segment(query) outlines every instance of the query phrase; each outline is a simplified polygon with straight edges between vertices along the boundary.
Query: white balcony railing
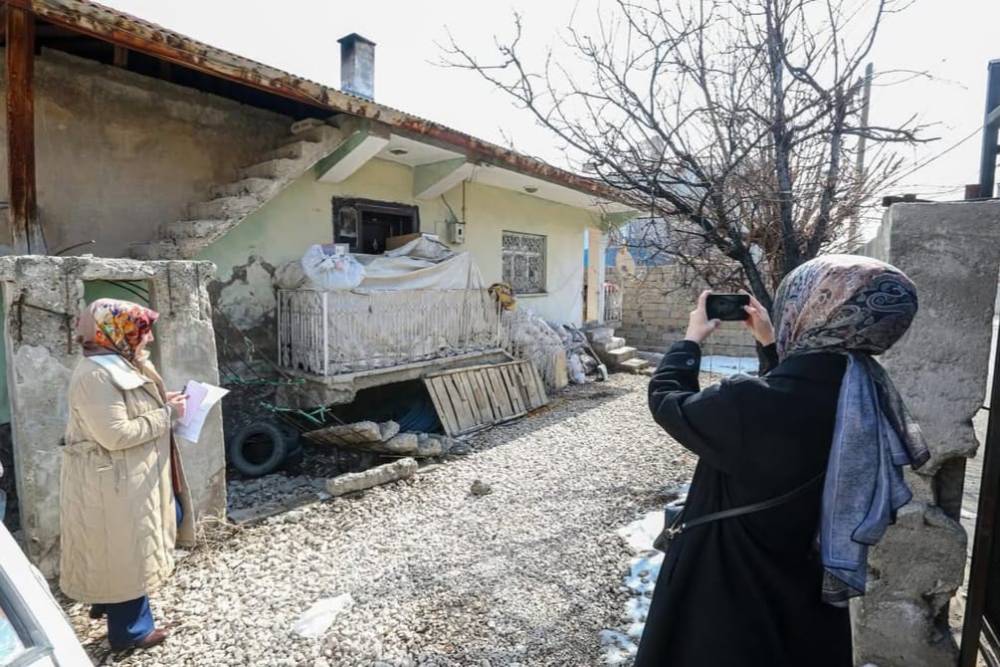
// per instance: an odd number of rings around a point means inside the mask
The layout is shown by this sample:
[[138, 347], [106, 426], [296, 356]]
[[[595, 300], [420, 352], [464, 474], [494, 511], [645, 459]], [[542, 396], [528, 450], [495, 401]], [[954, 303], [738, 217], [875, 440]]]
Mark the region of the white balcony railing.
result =
[[506, 349], [509, 345], [509, 332], [502, 322], [498, 308], [485, 289], [445, 290], [363, 291], [324, 291], [298, 289], [278, 291], [278, 362], [282, 368], [325, 377], [395, 367], [413, 363], [473, 353]]
[[603, 322], [621, 322], [623, 317], [623, 292], [620, 286], [614, 283], [605, 282], [603, 290], [604, 304]]

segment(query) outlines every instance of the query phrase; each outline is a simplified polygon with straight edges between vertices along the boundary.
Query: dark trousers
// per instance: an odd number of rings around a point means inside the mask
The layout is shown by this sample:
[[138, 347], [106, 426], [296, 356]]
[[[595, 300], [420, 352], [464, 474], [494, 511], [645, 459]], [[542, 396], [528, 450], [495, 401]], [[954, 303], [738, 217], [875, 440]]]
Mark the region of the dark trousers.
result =
[[[148, 595], [139, 598], [119, 603], [101, 604], [92, 605], [93, 611], [99, 614], [106, 614], [108, 627], [108, 640], [113, 649], [125, 649], [146, 638], [155, 628], [155, 622], [150, 608]], [[183, 510], [180, 502], [175, 499], [175, 508], [178, 527], [183, 519]]]

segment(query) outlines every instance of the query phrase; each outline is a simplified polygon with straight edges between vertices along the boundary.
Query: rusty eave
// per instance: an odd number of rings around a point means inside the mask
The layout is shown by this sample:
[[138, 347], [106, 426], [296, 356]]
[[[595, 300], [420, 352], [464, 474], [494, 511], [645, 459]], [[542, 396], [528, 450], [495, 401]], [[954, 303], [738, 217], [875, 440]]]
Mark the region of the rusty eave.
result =
[[332, 112], [358, 116], [382, 123], [406, 135], [422, 138], [466, 154], [471, 161], [499, 166], [592, 195], [598, 199], [632, 205], [626, 193], [604, 183], [579, 175], [431, 121], [393, 109], [217, 48], [103, 5], [85, 0], [7, 0], [8, 4], [29, 10], [50, 23], [157, 58]]

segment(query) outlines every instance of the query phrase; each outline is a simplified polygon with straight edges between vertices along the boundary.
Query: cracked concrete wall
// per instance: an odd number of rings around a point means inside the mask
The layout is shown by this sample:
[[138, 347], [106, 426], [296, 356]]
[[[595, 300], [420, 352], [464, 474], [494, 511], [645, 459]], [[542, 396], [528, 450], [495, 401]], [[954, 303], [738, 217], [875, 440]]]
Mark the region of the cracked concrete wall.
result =
[[[169, 389], [181, 389], [189, 379], [218, 384], [215, 343], [207, 285], [215, 268], [204, 262], [140, 262], [99, 258], [17, 257], [0, 257], [0, 271], [6, 315], [4, 339], [12, 416], [11, 420], [19, 504], [28, 555], [46, 576], [56, 575], [58, 565], [60, 448], [68, 415], [66, 394], [71, 373], [81, 355], [74, 338], [73, 323], [84, 298], [86, 282], [97, 280], [143, 281], [151, 286], [151, 306], [161, 313], [157, 331], [157, 364]], [[195, 504], [203, 519], [226, 515], [225, 460], [220, 410], [214, 408], [197, 443], [178, 441]]]
[[[93, 239], [97, 244], [75, 251], [110, 257], [125, 256], [129, 244], [152, 240], [159, 225], [186, 218], [187, 205], [207, 199], [211, 186], [233, 180], [237, 171], [288, 136], [291, 118], [195, 90], [45, 48], [35, 60], [35, 121], [38, 201], [41, 220], [50, 251]], [[8, 199], [6, 163], [0, 163], [0, 200]], [[0, 150], [5, 150], [5, 119], [0, 116]], [[0, 222], [0, 235], [9, 240], [6, 216]], [[0, 94], [6, 87], [0, 71]]]
[[900, 512], [897, 523], [870, 555], [870, 580], [867, 595], [854, 604], [856, 654], [859, 664], [870, 663], [883, 667], [950, 667], [957, 662], [957, 650], [948, 627], [948, 604], [964, 578], [967, 538], [959, 521], [963, 460], [975, 454], [978, 445], [971, 420], [983, 404], [992, 340], [992, 323], [1000, 262], [1000, 201], [892, 205], [877, 235], [862, 253], [890, 262], [906, 272], [918, 286], [919, 312], [908, 334], [881, 358], [925, 435], [933, 457], [920, 471], [906, 473], [916, 498]]

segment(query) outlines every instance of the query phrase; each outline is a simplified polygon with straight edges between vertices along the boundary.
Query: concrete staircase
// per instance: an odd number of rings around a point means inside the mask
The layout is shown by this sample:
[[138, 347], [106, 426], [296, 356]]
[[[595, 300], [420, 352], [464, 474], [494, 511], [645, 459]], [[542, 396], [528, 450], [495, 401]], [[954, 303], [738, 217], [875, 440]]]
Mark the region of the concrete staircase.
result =
[[637, 374], [648, 374], [652, 372], [652, 368], [647, 360], [640, 358], [638, 349], [627, 346], [624, 338], [615, 336], [613, 327], [601, 325], [589, 328], [586, 333], [594, 350], [611, 372], [627, 372]]
[[341, 141], [342, 135], [337, 129], [319, 120], [307, 119], [293, 124], [287, 142], [263, 155], [258, 162], [239, 170], [236, 179], [231, 182], [212, 187], [209, 200], [189, 205], [187, 218], [160, 225], [156, 239], [129, 247], [132, 258], [145, 260], [190, 258], [227, 233], [311, 168], [321, 159], [332, 152]]

